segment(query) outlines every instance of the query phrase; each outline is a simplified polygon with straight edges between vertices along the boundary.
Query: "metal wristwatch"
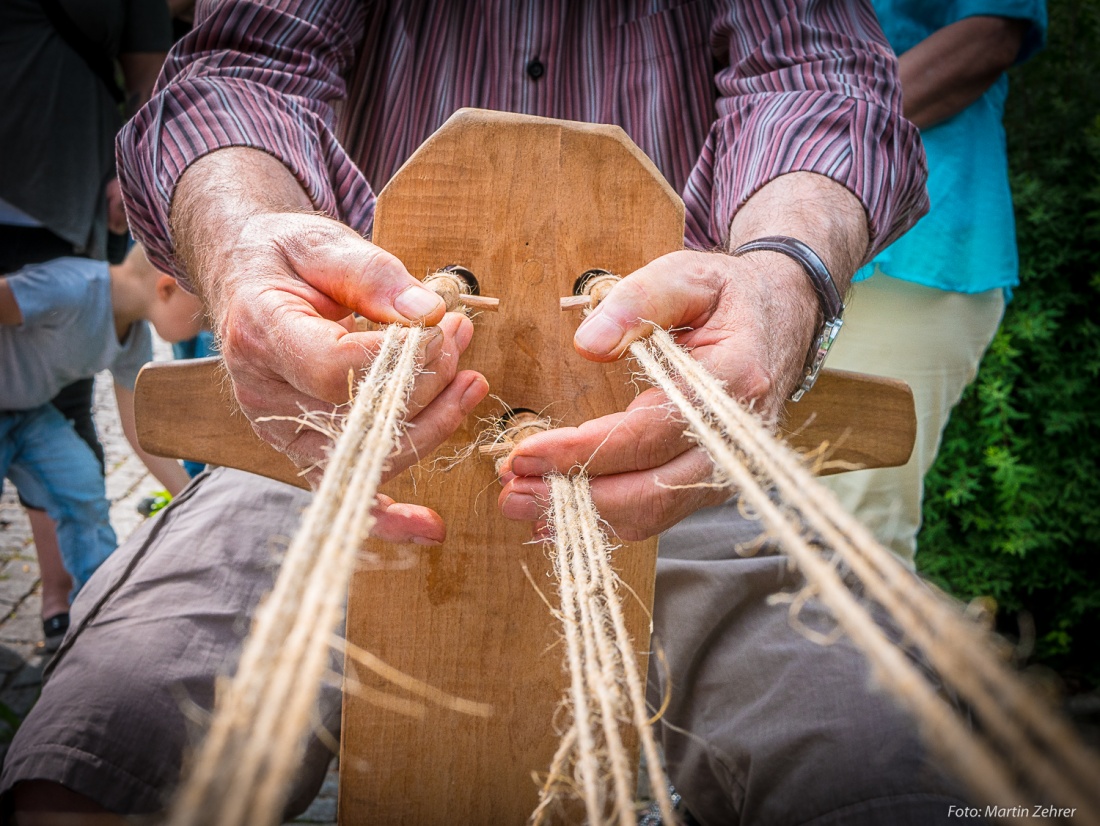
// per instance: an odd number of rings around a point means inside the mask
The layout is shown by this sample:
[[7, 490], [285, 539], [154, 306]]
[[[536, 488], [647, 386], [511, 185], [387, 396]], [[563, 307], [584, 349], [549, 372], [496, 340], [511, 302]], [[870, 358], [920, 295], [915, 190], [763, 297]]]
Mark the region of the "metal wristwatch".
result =
[[799, 263], [808, 276], [817, 294], [824, 319], [807, 356], [803, 378], [800, 384], [790, 396], [790, 400], [796, 402], [813, 387], [827, 355], [843, 323], [842, 318], [844, 307], [840, 294], [824, 262], [811, 248], [800, 240], [784, 236], [768, 236], [743, 244], [733, 251], [732, 255], [739, 256], [749, 252], [762, 250], [776, 252], [786, 255]]

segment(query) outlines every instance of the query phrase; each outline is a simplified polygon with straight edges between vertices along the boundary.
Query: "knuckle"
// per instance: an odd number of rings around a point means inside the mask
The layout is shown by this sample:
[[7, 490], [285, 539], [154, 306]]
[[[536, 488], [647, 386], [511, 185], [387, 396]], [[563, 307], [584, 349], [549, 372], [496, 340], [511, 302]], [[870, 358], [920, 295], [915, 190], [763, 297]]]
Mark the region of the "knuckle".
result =
[[332, 247], [338, 247], [349, 240], [348, 229], [341, 224], [325, 217], [314, 215], [296, 215], [292, 216], [280, 216], [280, 222], [273, 231], [272, 242], [282, 255], [292, 262], [300, 262], [307, 261], [319, 254], [330, 252]]
[[752, 363], [744, 367], [737, 379], [737, 388], [741, 397], [747, 400], [769, 399], [776, 391], [776, 381], [774, 376], [759, 363]]

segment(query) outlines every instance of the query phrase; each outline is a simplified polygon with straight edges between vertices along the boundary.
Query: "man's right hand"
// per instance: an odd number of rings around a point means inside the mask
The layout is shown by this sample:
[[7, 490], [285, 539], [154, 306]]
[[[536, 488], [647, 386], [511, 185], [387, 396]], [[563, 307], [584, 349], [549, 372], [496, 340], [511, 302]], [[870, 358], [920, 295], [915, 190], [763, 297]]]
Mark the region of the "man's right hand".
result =
[[[443, 442], [489, 391], [483, 376], [473, 371], [457, 371], [457, 360], [473, 336], [470, 321], [460, 314], [445, 314], [444, 302], [409, 274], [398, 260], [337, 221], [309, 212], [311, 206], [290, 172], [272, 157], [252, 149], [229, 149], [210, 154], [189, 167], [177, 186], [171, 218], [177, 252], [206, 303], [239, 404], [260, 436], [288, 455], [316, 483], [330, 438], [293, 421], [307, 411], [331, 412], [334, 406], [349, 401], [350, 375], [368, 367], [381, 342], [381, 332], [356, 332], [350, 316], [353, 311], [375, 322], [422, 323], [429, 327], [407, 419], [416, 421], [389, 470], [392, 476]], [[378, 533], [390, 539], [441, 541], [444, 532], [439, 517], [426, 509], [383, 503]]]

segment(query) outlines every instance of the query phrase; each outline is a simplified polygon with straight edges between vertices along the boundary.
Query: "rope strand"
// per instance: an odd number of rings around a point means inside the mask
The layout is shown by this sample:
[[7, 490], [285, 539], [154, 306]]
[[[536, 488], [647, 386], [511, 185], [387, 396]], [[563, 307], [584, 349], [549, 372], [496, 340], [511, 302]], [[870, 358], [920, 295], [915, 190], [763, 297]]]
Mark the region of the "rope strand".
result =
[[344, 595], [360, 548], [376, 521], [371, 510], [386, 463], [397, 445], [401, 422], [412, 387], [423, 329], [390, 326], [384, 334], [381, 349], [359, 386], [343, 431], [334, 448], [320, 486], [283, 561], [274, 589], [258, 609], [252, 631], [245, 645], [235, 679], [220, 687], [211, 727], [169, 814], [169, 826], [199, 826], [213, 822], [225, 826], [265, 826], [279, 822], [288, 788], [301, 759], [312, 708], [325, 675], [331, 636], [342, 614]]
[[[878, 677], [918, 719], [930, 744], [980, 797], [1000, 807], [1026, 806], [1017, 788], [1017, 773], [1003, 755], [1008, 751], [1016, 756], [1018, 772], [1036, 792], [1052, 795], [1061, 805], [1077, 809], [1083, 823], [1100, 823], [1095, 782], [1097, 762], [1053, 711], [989, 650], [986, 638], [951, 605], [933, 596], [822, 489], [788, 449], [776, 442], [755, 417], [726, 395], [723, 386], [660, 329], [630, 347], [649, 379], [673, 402], [727, 480], [753, 508], [854, 642], [868, 656]], [[835, 569], [804, 536], [805, 525], [862, 581], [866, 593], [885, 609], [937, 669], [942, 680], [976, 709], [992, 742], [972, 731], [886, 636], [850, 591]], [[774, 488], [784, 504], [780, 509], [764, 491]]]
[[[636, 732], [646, 759], [651, 784], [665, 824], [677, 824], [645, 704], [643, 680], [627, 629], [618, 590], [619, 580], [610, 564], [611, 548], [601, 527], [585, 474], [567, 477], [555, 474], [547, 477], [551, 493], [550, 516], [554, 538], [553, 560], [561, 599], [560, 617], [566, 643], [566, 666], [570, 676], [568, 699], [574, 716], [557, 752], [532, 822], [543, 823], [550, 805], [572, 789], [558, 780], [572, 762], [590, 825], [616, 821], [622, 826], [636, 824], [633, 775], [620, 727], [627, 723]], [[611, 815], [607, 811], [609, 798], [614, 804]], [[610, 780], [610, 790], [603, 789]]]

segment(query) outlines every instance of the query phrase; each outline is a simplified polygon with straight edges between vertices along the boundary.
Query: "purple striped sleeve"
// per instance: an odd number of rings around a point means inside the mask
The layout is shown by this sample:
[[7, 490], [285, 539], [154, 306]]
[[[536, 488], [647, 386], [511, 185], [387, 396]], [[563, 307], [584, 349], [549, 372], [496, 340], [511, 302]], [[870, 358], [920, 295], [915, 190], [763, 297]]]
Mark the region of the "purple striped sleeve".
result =
[[[374, 195], [359, 171], [344, 152], [334, 136], [334, 104], [345, 97], [344, 75], [353, 59], [362, 28], [362, 4], [353, 0], [290, 0], [273, 4], [253, 2], [221, 3], [211, 0], [199, 4], [196, 28], [170, 54], [153, 100], [125, 127], [118, 140], [118, 166], [133, 234], [146, 245], [152, 263], [186, 281], [186, 277], [175, 264], [169, 228], [169, 210], [176, 183], [189, 165], [215, 149], [237, 146], [262, 149], [280, 159], [296, 176], [316, 208], [366, 233], [373, 213]], [[351, 204], [351, 215], [340, 208]]]
[[713, 27], [711, 41], [729, 53], [729, 68], [718, 73], [718, 114], [685, 190], [688, 242], [701, 246], [726, 246], [733, 214], [759, 189], [776, 177], [792, 171], [813, 171], [839, 182], [859, 198], [868, 215], [870, 239], [868, 258], [911, 226], [927, 210], [926, 163], [917, 131], [901, 114], [901, 93], [895, 60], [868, 4], [811, 0], [794, 3], [772, 0], [750, 3], [733, 1]]

